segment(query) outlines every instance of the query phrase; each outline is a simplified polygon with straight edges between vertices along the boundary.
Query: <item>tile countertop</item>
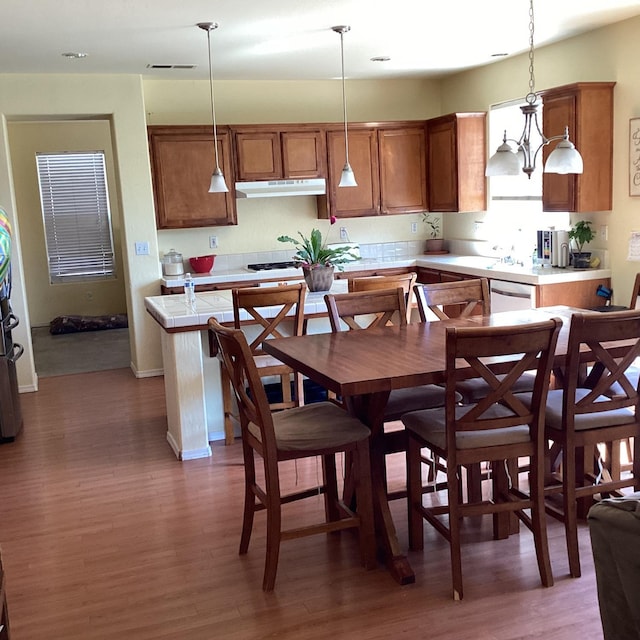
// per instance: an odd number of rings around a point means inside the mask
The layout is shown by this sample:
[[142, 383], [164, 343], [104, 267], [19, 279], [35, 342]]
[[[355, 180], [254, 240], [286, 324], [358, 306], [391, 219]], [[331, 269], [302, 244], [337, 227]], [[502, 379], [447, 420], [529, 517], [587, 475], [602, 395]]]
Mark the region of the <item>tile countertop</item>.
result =
[[[575, 270], [571, 268], [537, 267], [527, 267], [503, 264], [489, 257], [447, 254], [434, 256], [425, 255], [389, 260], [363, 259], [345, 266], [345, 272], [366, 269], [408, 267], [418, 266], [476, 276], [538, 285], [570, 282], [611, 277], [611, 269], [597, 269]], [[183, 294], [146, 297], [145, 308], [164, 329], [177, 330], [188, 328], [199, 329], [205, 326], [209, 317], [215, 317], [222, 322], [233, 322], [233, 310], [230, 289], [213, 292], [196, 293], [196, 310], [188, 309]], [[196, 284], [209, 284], [233, 281], [299, 277], [302, 281], [301, 270], [294, 268], [255, 272], [247, 269], [231, 271], [215, 271], [208, 274], [193, 274]], [[325, 313], [324, 293], [308, 293], [305, 305], [305, 314]], [[161, 279], [165, 286], [183, 287], [184, 281], [181, 277]], [[345, 292], [347, 288], [347, 279], [335, 280], [331, 292]]]
[[[154, 296], [145, 298], [145, 307], [154, 319], [166, 330], [184, 330], [188, 328], [199, 330], [205, 328], [210, 317], [214, 317], [220, 322], [233, 322], [233, 307], [231, 290], [220, 290], [222, 291], [196, 293], [196, 302], [195, 309], [191, 310], [187, 304], [183, 294]], [[305, 315], [326, 314], [327, 309], [324, 299], [325, 292], [307, 292], [304, 309]], [[331, 293], [343, 293], [347, 291], [348, 281], [344, 280], [335, 280], [331, 289]], [[248, 320], [252, 318], [245, 312], [241, 312], [241, 320]], [[279, 310], [274, 308], [274, 314]], [[264, 312], [269, 313], [268, 308]]]

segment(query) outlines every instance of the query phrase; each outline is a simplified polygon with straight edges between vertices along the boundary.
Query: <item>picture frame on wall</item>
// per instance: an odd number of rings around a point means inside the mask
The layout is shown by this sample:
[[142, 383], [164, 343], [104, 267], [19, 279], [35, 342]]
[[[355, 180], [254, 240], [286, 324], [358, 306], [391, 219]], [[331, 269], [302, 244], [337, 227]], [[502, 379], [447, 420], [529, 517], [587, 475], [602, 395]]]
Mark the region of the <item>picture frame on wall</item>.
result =
[[640, 117], [630, 119], [629, 138], [629, 196], [640, 196]]

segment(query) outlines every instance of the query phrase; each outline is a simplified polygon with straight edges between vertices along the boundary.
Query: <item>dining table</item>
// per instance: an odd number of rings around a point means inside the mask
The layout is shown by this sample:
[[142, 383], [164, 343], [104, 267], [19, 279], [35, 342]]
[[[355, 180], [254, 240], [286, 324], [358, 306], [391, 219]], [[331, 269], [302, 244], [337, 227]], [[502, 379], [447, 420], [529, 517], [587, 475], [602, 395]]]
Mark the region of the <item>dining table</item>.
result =
[[[263, 346], [264, 350], [307, 377], [343, 398], [351, 412], [371, 429], [371, 478], [373, 493], [377, 539], [389, 571], [399, 584], [409, 584], [415, 582], [415, 574], [399, 542], [390, 508], [386, 484], [385, 455], [386, 451], [383, 423], [384, 408], [392, 390], [445, 382], [445, 337], [447, 326], [513, 326], [542, 321], [554, 317], [561, 318], [562, 324], [554, 358], [554, 367], [560, 371], [566, 356], [570, 321], [575, 311], [588, 312], [563, 305], [526, 310], [512, 311], [397, 326], [390, 326], [373, 329], [299, 336], [266, 341]], [[501, 363], [498, 359], [491, 366], [499, 373]], [[465, 370], [461, 369], [458, 375], [462, 380], [465, 376]], [[474, 374], [469, 370], [469, 378]]]

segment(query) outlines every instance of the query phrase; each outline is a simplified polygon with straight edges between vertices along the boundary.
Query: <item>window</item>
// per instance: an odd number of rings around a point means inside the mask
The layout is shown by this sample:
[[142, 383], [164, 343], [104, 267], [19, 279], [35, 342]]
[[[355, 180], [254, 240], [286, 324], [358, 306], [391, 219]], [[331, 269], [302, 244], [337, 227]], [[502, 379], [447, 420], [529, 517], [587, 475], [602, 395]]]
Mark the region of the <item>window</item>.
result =
[[114, 255], [110, 211], [106, 181], [105, 160], [103, 151], [87, 152], [37, 153], [36, 157], [50, 278], [51, 283], [114, 278], [115, 273]]

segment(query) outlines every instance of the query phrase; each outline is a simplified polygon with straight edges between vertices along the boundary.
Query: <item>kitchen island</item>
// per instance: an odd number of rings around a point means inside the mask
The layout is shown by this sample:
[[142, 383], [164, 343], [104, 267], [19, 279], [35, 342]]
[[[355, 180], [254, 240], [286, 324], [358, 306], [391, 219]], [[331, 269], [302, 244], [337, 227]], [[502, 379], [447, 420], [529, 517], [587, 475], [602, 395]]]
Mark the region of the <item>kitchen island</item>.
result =
[[[145, 308], [160, 326], [164, 371], [168, 428], [167, 439], [178, 459], [185, 460], [211, 456], [210, 442], [224, 438], [224, 426], [219, 361], [210, 355], [207, 328], [208, 318], [213, 317], [223, 323], [233, 323], [232, 295], [227, 283], [259, 281], [276, 286], [279, 282], [302, 281], [300, 269], [290, 268], [256, 273], [247, 269], [193, 276], [197, 283], [216, 285], [220, 290], [197, 293], [195, 309], [188, 307], [182, 294], [152, 296], [145, 298]], [[462, 276], [494, 278], [537, 286], [608, 281], [612, 273], [607, 269], [572, 270], [547, 267], [528, 268], [500, 263], [494, 259], [477, 256], [457, 256], [448, 254], [444, 256], [418, 256], [411, 258], [388, 260], [363, 260], [347, 265], [342, 277], [369, 270], [373, 272], [389, 269], [429, 269], [458, 273]], [[329, 330], [323, 293], [308, 293], [305, 304], [305, 315], [311, 319], [308, 332], [317, 333]], [[335, 279], [331, 293], [347, 291], [347, 279]], [[180, 277], [162, 280], [177, 288], [184, 284]]]

